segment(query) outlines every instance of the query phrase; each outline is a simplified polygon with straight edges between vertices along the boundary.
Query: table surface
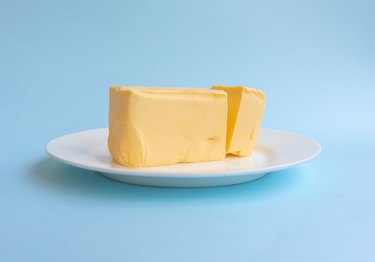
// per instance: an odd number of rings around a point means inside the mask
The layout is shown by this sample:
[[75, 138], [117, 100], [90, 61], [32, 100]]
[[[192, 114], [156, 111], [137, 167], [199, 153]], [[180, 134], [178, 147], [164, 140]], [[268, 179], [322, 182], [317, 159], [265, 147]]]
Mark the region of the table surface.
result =
[[[0, 11], [1, 40], [0, 45], [0, 177], [0, 261], [314, 261], [374, 261], [375, 227], [375, 179], [374, 158], [375, 140], [374, 107], [375, 91], [375, 21], [373, 1], [272, 1], [102, 1], [18, 1], [2, 0]], [[272, 173], [254, 182], [235, 186], [195, 189], [153, 188], [118, 183], [96, 173], [64, 165], [48, 158], [44, 150], [46, 143], [53, 138], [72, 132], [107, 126], [108, 87], [113, 84], [130, 85], [209, 87], [217, 83], [228, 85], [242, 84], [261, 88], [267, 95], [267, 107], [263, 127], [286, 130], [312, 137], [321, 143], [323, 150], [318, 158], [299, 167]]]

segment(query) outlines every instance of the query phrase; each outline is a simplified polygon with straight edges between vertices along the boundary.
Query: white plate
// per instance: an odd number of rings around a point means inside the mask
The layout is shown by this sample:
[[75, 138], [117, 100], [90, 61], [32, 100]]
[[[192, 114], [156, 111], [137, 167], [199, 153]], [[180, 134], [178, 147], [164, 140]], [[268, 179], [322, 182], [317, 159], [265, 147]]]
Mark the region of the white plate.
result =
[[103, 128], [69, 134], [55, 139], [49, 142], [46, 147], [47, 153], [53, 158], [66, 164], [99, 172], [103, 175], [112, 179], [128, 183], [151, 186], [180, 187], [205, 187], [238, 184], [254, 180], [263, 176], [267, 173], [292, 167], [312, 159], [320, 153], [321, 149], [320, 145], [312, 139], [299, 135], [287, 132], [269, 129], [261, 129], [257, 141], [256, 147], [251, 157], [228, 157], [222, 161], [181, 164], [167, 166], [143, 168], [130, 168], [121, 166], [113, 162], [107, 148], [108, 128]]

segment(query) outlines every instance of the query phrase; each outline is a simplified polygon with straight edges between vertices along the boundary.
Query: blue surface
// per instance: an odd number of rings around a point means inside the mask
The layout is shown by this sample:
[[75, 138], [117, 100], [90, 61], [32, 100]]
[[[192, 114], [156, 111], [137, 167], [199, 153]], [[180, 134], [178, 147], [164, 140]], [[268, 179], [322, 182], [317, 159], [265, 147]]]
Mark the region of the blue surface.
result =
[[[32, 1], [0, 0], [0, 160], [0, 261], [299, 261], [375, 261], [375, 179], [374, 158], [375, 140], [374, 107], [375, 93], [375, 1], [369, 1], [65, 1]], [[235, 186], [206, 189], [172, 189], [143, 187], [117, 183], [92, 172], [69, 167], [47, 158], [43, 147], [51, 139], [66, 133], [107, 126], [108, 88], [111, 84], [209, 87], [215, 83], [248, 85], [263, 89], [269, 97], [263, 126], [296, 132], [312, 137], [322, 144], [323, 152], [317, 159], [300, 167], [270, 174], [256, 182]]]

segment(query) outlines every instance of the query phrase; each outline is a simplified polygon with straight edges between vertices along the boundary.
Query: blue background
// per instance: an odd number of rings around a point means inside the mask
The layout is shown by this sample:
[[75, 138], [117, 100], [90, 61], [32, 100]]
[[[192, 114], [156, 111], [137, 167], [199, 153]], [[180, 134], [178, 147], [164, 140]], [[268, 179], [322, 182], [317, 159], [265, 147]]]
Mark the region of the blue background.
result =
[[[375, 127], [373, 115], [375, 111], [375, 1], [275, 1], [39, 1], [0, 0], [0, 216], [0, 261], [374, 261], [375, 231]], [[323, 152], [316, 160], [290, 170], [272, 173], [255, 182], [236, 186], [205, 189], [175, 189], [142, 187], [118, 183], [104, 178], [97, 173], [70, 167], [49, 159], [43, 149], [49, 140], [71, 132], [107, 126], [108, 88], [112, 84], [209, 87], [216, 83], [231, 85], [240, 84], [261, 88], [268, 95], [267, 108], [263, 126], [296, 132], [312, 137], [322, 144]]]

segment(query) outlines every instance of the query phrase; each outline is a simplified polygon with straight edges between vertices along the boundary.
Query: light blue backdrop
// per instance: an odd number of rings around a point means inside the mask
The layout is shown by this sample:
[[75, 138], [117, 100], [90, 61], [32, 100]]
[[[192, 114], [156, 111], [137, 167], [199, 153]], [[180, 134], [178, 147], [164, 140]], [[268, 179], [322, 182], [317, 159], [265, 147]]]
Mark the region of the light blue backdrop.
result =
[[[374, 118], [375, 108], [375, 1], [232, 1], [34, 1], [0, 0], [0, 251], [0, 261], [289, 261], [375, 261], [375, 172], [374, 168], [375, 130]], [[63, 165], [47, 158], [43, 148], [50, 139], [71, 132], [107, 126], [108, 88], [111, 84], [209, 87], [216, 83], [231, 85], [242, 84], [263, 89], [269, 97], [263, 126], [297, 132], [311, 137], [322, 143], [323, 151], [319, 158], [300, 167], [271, 174], [255, 182], [236, 186], [206, 189], [171, 189], [142, 187], [116, 183], [95, 173]]]

